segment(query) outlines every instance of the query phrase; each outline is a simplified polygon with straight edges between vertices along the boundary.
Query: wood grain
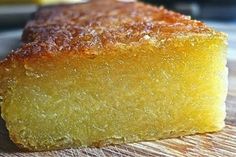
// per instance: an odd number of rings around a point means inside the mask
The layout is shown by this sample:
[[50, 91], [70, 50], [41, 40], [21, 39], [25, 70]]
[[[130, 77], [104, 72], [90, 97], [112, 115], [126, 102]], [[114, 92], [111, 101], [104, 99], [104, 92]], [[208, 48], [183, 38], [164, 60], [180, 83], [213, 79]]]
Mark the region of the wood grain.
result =
[[66, 156], [70, 157], [79, 156], [103, 157], [108, 156], [126, 157], [129, 156], [133, 157], [142, 156], [168, 156], [166, 157], [175, 156], [201, 156], [206, 157], [213, 156], [236, 157], [236, 62], [228, 62], [229, 72], [229, 89], [226, 104], [227, 115], [226, 120], [226, 127], [222, 131], [215, 133], [190, 136], [187, 136], [180, 138], [167, 139], [154, 142], [143, 142], [131, 144], [111, 146], [100, 148], [65, 149], [65, 150], [42, 152], [23, 152], [17, 149], [17, 148], [10, 140], [3, 120], [0, 118], [0, 156], [9, 157], [15, 156], [16, 157], [24, 157], [57, 156], [62, 157]]

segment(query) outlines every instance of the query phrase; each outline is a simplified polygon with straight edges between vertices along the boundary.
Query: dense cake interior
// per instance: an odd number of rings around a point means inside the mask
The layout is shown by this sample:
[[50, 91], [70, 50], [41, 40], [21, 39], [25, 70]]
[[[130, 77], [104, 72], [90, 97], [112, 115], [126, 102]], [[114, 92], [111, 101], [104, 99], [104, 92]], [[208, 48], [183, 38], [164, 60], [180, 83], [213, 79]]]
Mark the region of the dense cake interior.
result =
[[134, 142], [144, 140], [153, 140], [190, 134], [208, 132], [220, 130], [224, 126], [225, 110], [224, 100], [226, 96], [227, 85], [226, 53], [225, 36], [218, 34], [211, 36], [202, 34], [182, 37], [178, 37], [158, 42], [150, 40], [134, 43], [130, 45], [116, 45], [109, 49], [105, 49], [98, 55], [74, 55], [74, 53], [59, 53], [53, 56], [32, 57], [28, 59], [13, 58], [0, 65], [1, 88], [0, 93], [3, 100], [2, 109], [2, 115], [5, 120], [13, 141], [22, 147], [33, 150], [42, 150], [62, 148], [74, 146], [99, 146], [110, 143]]

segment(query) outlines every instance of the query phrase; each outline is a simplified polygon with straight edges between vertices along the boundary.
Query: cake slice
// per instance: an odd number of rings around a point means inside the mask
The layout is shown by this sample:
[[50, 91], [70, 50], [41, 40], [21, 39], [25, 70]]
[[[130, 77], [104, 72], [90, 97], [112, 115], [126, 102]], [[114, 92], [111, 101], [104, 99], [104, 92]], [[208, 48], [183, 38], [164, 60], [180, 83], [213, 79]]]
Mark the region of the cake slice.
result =
[[109, 144], [114, 144], [153, 140], [221, 130], [224, 126], [225, 110], [225, 101], [227, 89], [226, 46], [227, 37], [224, 33], [218, 32], [208, 27], [204, 23], [193, 20], [186, 16], [167, 10], [162, 7], [155, 7], [137, 2], [128, 3], [116, 1], [94, 1], [85, 4], [63, 5], [41, 9], [36, 14], [34, 19], [28, 23], [24, 30], [22, 39], [23, 43], [21, 47], [9, 55], [0, 65], [0, 80], [1, 114], [6, 123], [12, 141], [22, 148], [34, 151], [46, 150], [85, 146], [101, 146]]

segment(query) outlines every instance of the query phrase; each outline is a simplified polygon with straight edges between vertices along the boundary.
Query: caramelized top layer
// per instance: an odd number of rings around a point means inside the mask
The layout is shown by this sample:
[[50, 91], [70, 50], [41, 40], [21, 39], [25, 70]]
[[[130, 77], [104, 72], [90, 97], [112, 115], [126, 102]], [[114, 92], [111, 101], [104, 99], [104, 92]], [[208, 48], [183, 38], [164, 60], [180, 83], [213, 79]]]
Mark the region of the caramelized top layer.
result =
[[124, 2], [116, 0], [92, 0], [88, 3], [82, 4], [64, 5], [42, 8], [36, 13], [35, 18], [26, 25], [22, 38], [23, 43], [22, 47], [14, 52], [19, 56], [25, 58], [25, 57], [37, 54], [56, 54], [61, 52], [65, 53], [69, 52], [73, 52], [81, 54], [86, 54], [95, 53], [107, 47], [118, 44], [128, 44], [145, 40], [154, 40], [157, 42], [161, 40], [177, 36], [187, 36], [193, 34], [211, 34], [215, 32], [200, 21], [192, 20], [187, 16], [167, 10], [162, 7], [156, 7], [137, 2]]

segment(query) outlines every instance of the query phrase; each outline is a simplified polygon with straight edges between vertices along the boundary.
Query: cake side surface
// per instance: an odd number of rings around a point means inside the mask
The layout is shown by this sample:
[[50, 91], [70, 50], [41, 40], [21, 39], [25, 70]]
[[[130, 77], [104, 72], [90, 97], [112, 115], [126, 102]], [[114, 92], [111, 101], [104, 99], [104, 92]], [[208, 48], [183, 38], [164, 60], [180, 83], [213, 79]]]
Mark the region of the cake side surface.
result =
[[189, 39], [181, 39], [164, 43], [167, 47], [159, 47], [150, 43], [144, 43], [138, 46], [122, 47], [113, 48], [113, 53], [91, 57], [63, 54], [52, 58], [18, 61], [14, 65], [8, 64], [5, 68], [10, 70], [3, 75], [6, 82], [1, 82], [2, 89], [6, 88], [7, 93], [3, 95], [2, 115], [5, 120], [13, 141], [22, 147], [32, 150], [45, 150], [83, 146], [100, 146], [112, 143], [124, 143], [180, 136], [191, 134], [218, 131], [224, 126], [225, 110], [224, 102], [227, 88], [226, 84], [227, 72], [225, 65], [225, 46], [222, 38], [200, 38], [196, 37]]
[[217, 32], [200, 22], [192, 20], [185, 16], [161, 8], [157, 8], [139, 3], [125, 3], [110, 1], [93, 1], [86, 4], [76, 5], [58, 6], [50, 8], [44, 8], [37, 13], [35, 19], [26, 26], [23, 36], [24, 44], [17, 50], [0, 63], [0, 80], [1, 114], [6, 123], [11, 139], [21, 147], [31, 150], [46, 150], [84, 146], [100, 146], [108, 144], [122, 143], [161, 139], [199, 133], [218, 131], [224, 127], [225, 107], [224, 102], [227, 90], [226, 45], [227, 36], [222, 33]]

